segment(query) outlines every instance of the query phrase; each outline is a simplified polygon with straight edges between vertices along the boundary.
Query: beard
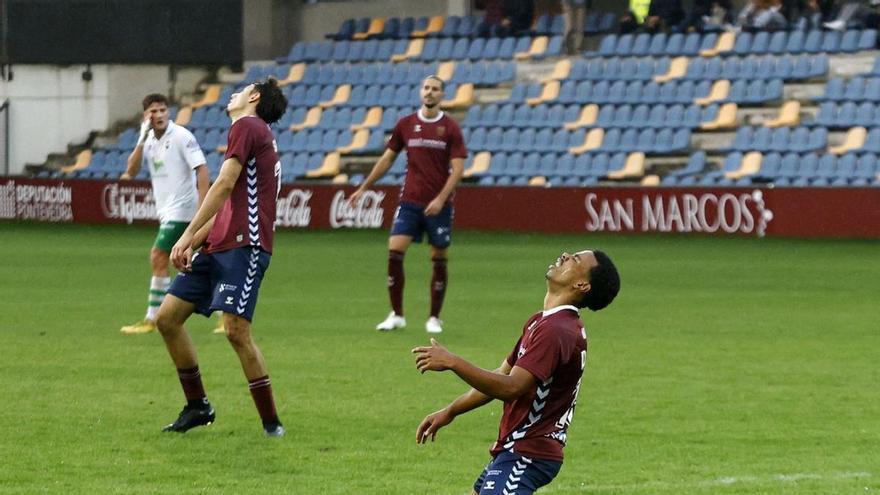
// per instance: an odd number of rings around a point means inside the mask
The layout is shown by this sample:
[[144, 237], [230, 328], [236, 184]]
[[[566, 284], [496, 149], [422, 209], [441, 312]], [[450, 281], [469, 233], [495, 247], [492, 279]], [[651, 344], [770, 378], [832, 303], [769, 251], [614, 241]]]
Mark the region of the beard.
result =
[[424, 106], [429, 109], [432, 109], [436, 107], [438, 103], [436, 102], [432, 103], [423, 103]]

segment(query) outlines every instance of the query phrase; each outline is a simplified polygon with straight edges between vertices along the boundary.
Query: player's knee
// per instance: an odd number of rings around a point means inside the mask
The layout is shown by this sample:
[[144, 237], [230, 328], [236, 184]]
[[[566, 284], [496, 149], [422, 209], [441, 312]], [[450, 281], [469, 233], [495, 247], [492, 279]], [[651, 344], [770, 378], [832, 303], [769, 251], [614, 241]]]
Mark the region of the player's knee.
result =
[[234, 318], [224, 317], [224, 323], [226, 330], [226, 336], [231, 345], [236, 348], [250, 346], [250, 326], [248, 322], [241, 318]]
[[161, 306], [156, 318], [156, 327], [163, 336], [168, 336], [173, 334], [181, 327], [182, 323], [169, 311], [164, 311]]

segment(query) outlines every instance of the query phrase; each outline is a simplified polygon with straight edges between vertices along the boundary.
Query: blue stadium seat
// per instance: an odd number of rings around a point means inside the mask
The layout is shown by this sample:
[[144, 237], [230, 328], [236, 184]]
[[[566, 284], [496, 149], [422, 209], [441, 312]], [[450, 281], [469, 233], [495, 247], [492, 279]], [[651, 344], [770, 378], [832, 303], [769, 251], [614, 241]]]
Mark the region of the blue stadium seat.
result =
[[618, 37], [613, 54], [617, 56], [625, 57], [630, 55], [634, 39], [634, 35], [630, 34], [624, 34]]
[[667, 38], [664, 54], [668, 56], [677, 56], [684, 53], [684, 49], [685, 35], [681, 33], [673, 33]]
[[[471, 44], [471, 40], [464, 38], [455, 41], [454, 45], [450, 54], [449, 59], [457, 61], [466, 59], [468, 56], [468, 50]], [[472, 41], [475, 45], [478, 41], [484, 43], [483, 38], [478, 38]]]
[[498, 59], [509, 60], [513, 58], [516, 49], [517, 39], [513, 37], [506, 37], [501, 40], [497, 56]]
[[[414, 57], [414, 59], [425, 61], [443, 60], [448, 59], [451, 53], [452, 45], [451, 40], [448, 44], [444, 44], [444, 52], [441, 57], [440, 51], [440, 40], [433, 38], [429, 38], [424, 41], [423, 50], [418, 56]], [[445, 42], [450, 40], [442, 40]]]
[[458, 28], [461, 21], [461, 17], [453, 15], [445, 17], [443, 27], [437, 35], [438, 36], [444, 38], [451, 38], [457, 35]]
[[[487, 39], [480, 55], [477, 58], [487, 59], [486, 60], [499, 58], [499, 56], [501, 45], [501, 39], [496, 37]], [[475, 51], [472, 43], [470, 50], [471, 52]], [[469, 52], [469, 58], [474, 58], [476, 57], [471, 57]]]
[[[485, 47], [486, 41], [484, 38], [476, 38], [472, 40], [467, 48], [466, 55], [463, 57], [456, 57], [456, 51], [453, 52], [453, 58], [466, 58], [472, 60], [478, 60], [483, 58], [483, 52]], [[459, 40], [456, 45], [458, 47], [458, 43], [467, 44], [467, 40]]]
[[805, 37], [804, 31], [797, 30], [799, 31], [793, 31], [789, 33], [786, 42], [784, 50], [785, 53], [794, 54], [802, 53], [804, 51]]
[[598, 54], [603, 57], [609, 57], [615, 55], [615, 48], [616, 50], [618, 36], [614, 34], [610, 34], [603, 37], [600, 43]]
[[[769, 48], [770, 37], [770, 33], [766, 31], [759, 31], [754, 34], [751, 45], [749, 50], [749, 54], [754, 55], [761, 55], [766, 54]], [[738, 36], [740, 36], [744, 33], [739, 33]]]
[[[817, 53], [820, 51], [823, 40], [823, 32], [819, 30], [810, 30], [807, 34], [801, 49], [802, 52], [809, 53]], [[793, 51], [790, 53], [799, 53]]]
[[[840, 37], [840, 41], [836, 51], [847, 53], [855, 52], [859, 50], [859, 41], [861, 33], [859, 30], [848, 30]], [[822, 50], [830, 53], [833, 50]], [[827, 33], [826, 38], [827, 40]]]
[[877, 41], [877, 29], [865, 29], [861, 31], [858, 44], [858, 50], [871, 50], [876, 49]]
[[773, 54], [781, 54], [785, 53], [786, 48], [787, 36], [788, 33], [785, 31], [777, 31], [771, 35], [767, 51]]
[[666, 54], [667, 40], [667, 34], [660, 32], [662, 33], [657, 33], [652, 36], [647, 51], [648, 55], [656, 57], [660, 57]]
[[[837, 31], [828, 31], [824, 33], [821, 45], [819, 51], [827, 53], [835, 53], [839, 51], [841, 46], [841, 33]], [[854, 50], [857, 43], [857, 37], [852, 40], [852, 47]]]

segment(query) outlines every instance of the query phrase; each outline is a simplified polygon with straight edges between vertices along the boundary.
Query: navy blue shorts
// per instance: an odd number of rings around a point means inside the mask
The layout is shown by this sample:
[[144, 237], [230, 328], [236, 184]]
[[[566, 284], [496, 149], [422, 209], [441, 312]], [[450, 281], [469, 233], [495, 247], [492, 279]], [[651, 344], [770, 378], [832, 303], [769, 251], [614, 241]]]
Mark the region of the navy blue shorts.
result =
[[447, 248], [451, 243], [453, 209], [451, 205], [446, 205], [436, 216], [425, 216], [424, 208], [410, 203], [401, 203], [396, 210], [390, 235], [403, 235], [410, 236], [414, 242], [421, 242], [424, 233], [427, 233], [429, 242], [433, 246], [439, 248]]
[[208, 253], [195, 253], [192, 260], [192, 269], [189, 273], [179, 272], [167, 292], [179, 298], [194, 304], [197, 313], [207, 316], [216, 311], [237, 315], [249, 321], [252, 320], [261, 281], [269, 265], [271, 255], [255, 247], [247, 246], [222, 252]]
[[561, 461], [530, 458], [511, 452], [501, 452], [487, 465], [474, 484], [473, 491], [480, 495], [531, 495], [539, 488], [550, 483], [558, 473], [562, 465]]

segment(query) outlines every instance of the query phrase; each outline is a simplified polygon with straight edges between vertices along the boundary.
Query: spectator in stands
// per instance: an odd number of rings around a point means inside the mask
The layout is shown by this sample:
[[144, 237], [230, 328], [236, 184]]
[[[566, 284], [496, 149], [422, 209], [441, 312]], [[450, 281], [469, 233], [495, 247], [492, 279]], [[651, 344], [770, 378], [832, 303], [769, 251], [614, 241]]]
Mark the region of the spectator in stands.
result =
[[861, 28], [866, 26], [874, 12], [871, 6], [876, 4], [867, 0], [851, 0], [843, 3], [832, 16], [832, 20], [824, 24], [825, 27], [832, 30], [844, 30], [850, 28]]
[[564, 35], [565, 43], [565, 47], [568, 54], [572, 55], [580, 53], [583, 49], [583, 36], [584, 32], [586, 11], [588, 7], [588, 0], [562, 0], [562, 5], [565, 17], [565, 30]]
[[535, 7], [534, 0], [488, 0], [484, 3], [485, 11], [483, 19], [477, 29], [478, 35], [482, 37], [498, 36], [503, 37], [516, 36], [530, 29], [534, 18]]
[[643, 30], [650, 33], [655, 33], [661, 31], [675, 31], [680, 29], [681, 25], [685, 18], [685, 12], [682, 5], [681, 0], [651, 0], [648, 12], [643, 24]]
[[629, 0], [629, 9], [619, 20], [619, 32], [622, 34], [630, 33], [636, 31], [647, 16], [650, 8], [651, 0]]
[[731, 0], [695, 0], [694, 5], [687, 17], [683, 26], [683, 30], [690, 32], [696, 31], [703, 32], [715, 32], [725, 30], [728, 26], [732, 25], [734, 20]]
[[819, 2], [821, 0], [807, 0], [803, 7], [797, 15], [805, 20], [804, 25], [805, 29], [810, 30], [815, 30], [822, 29], [823, 25], [825, 11], [830, 7], [830, 1]]
[[782, 0], [750, 0], [740, 13], [738, 17], [738, 24], [743, 30], [750, 31], [766, 31], [783, 30], [787, 28], [787, 22], [785, 18], [781, 13], [782, 5]]

